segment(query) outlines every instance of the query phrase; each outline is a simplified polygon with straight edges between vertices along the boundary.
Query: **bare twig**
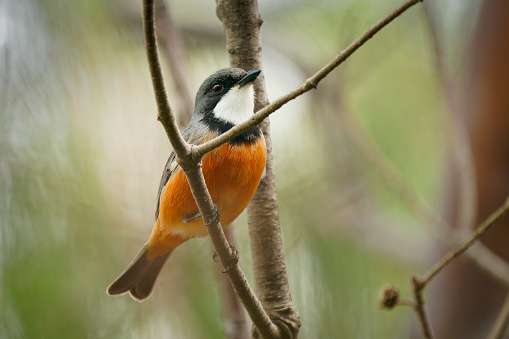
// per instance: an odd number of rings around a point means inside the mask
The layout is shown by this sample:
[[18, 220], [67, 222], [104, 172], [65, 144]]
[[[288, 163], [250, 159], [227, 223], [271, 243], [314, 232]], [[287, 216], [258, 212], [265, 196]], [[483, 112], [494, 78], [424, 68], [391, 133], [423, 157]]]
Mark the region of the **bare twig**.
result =
[[[479, 228], [475, 234], [457, 248], [451, 251], [436, 264], [420, 279], [415, 276], [412, 279], [415, 302], [415, 309], [419, 317], [423, 334], [425, 338], [433, 338], [430, 324], [425, 311], [425, 306], [422, 294], [425, 288], [434, 277], [453, 260], [463, 253], [485, 234], [491, 227], [504, 217], [509, 210], [509, 197], [505, 203], [486, 220]], [[496, 326], [494, 331], [504, 326], [507, 319], [504, 308], [498, 321], [502, 324]]]
[[509, 327], [509, 293], [508, 293], [503, 304], [501, 309], [489, 334], [487, 338], [490, 339], [504, 339], [506, 334]]
[[[225, 339], [242, 339], [249, 338], [249, 329], [245, 312], [239, 298], [236, 294], [228, 278], [225, 274], [221, 273], [222, 269], [220, 269], [217, 274], [218, 274], [222, 292], [222, 296], [223, 322], [225, 329]], [[231, 225], [223, 230], [227, 238], [230, 243], [235, 243], [234, 234], [231, 227], [235, 225]]]
[[[451, 246], [459, 246], [452, 250], [426, 273], [422, 279], [412, 278], [415, 302], [412, 306], [418, 314], [424, 338], [433, 338], [433, 334], [427, 317], [422, 293], [424, 289], [434, 276], [453, 260], [467, 250], [466, 254], [481, 267], [504, 283], [509, 284], [509, 269], [507, 263], [483, 245], [477, 241], [498, 221], [504, 217], [509, 210], [509, 199], [482, 224], [477, 231], [470, 238], [459, 245], [459, 235], [428, 206], [404, 181], [403, 177], [386, 157], [375, 142], [362, 130], [349, 114], [347, 110], [343, 110], [341, 116], [342, 125], [362, 152], [379, 173], [383, 180], [393, 191], [399, 195], [402, 199], [433, 231], [440, 240]], [[401, 301], [396, 305], [404, 305]]]
[[486, 220], [468, 240], [463, 243], [457, 248], [451, 251], [445, 256], [426, 273], [421, 280], [421, 281], [424, 286], [439, 272], [448, 264], [453, 260], [464, 252], [474, 244], [478, 240], [494, 225], [506, 215], [509, 210], [509, 197], [502, 206], [498, 209]]
[[195, 149], [196, 156], [202, 155], [218, 147], [232, 138], [260, 123], [267, 117], [285, 104], [312, 89], [316, 88], [319, 82], [329, 74], [333, 70], [346, 60], [351, 55], [388, 24], [411, 7], [416, 4], [424, 0], [408, 0], [386, 16], [366, 30], [362, 35], [345, 49], [338, 54], [335, 58], [320, 70], [298, 87], [292, 91], [283, 96], [278, 98], [267, 106], [260, 110], [248, 120], [236, 126], [220, 136], [208, 142], [201, 145]]
[[432, 339], [434, 338], [429, 321], [425, 308], [425, 305], [422, 293], [425, 286], [417, 277], [413, 276], [412, 278], [412, 282], [415, 301], [414, 308], [419, 318], [420, 323], [422, 332], [425, 339]]

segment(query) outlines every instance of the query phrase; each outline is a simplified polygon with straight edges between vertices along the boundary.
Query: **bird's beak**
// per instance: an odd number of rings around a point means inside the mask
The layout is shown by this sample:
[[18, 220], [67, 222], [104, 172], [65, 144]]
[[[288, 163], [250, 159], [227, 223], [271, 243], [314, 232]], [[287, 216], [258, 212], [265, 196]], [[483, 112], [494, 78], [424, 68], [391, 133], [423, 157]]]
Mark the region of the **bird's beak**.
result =
[[249, 71], [248, 71], [246, 75], [241, 80], [237, 82], [237, 85], [239, 85], [239, 88], [244, 86], [245, 85], [253, 82], [258, 76], [261, 72], [261, 70], [259, 69], [254, 69]]

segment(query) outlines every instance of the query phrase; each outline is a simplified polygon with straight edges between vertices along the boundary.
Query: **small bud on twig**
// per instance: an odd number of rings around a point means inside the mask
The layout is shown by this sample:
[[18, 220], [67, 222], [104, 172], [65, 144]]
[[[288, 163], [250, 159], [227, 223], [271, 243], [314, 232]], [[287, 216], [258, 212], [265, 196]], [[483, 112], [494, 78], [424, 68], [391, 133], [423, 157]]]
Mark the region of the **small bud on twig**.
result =
[[389, 310], [393, 308], [398, 304], [399, 300], [399, 290], [395, 287], [391, 285], [388, 285], [381, 288], [379, 295], [379, 304], [380, 308], [385, 309], [389, 309]]

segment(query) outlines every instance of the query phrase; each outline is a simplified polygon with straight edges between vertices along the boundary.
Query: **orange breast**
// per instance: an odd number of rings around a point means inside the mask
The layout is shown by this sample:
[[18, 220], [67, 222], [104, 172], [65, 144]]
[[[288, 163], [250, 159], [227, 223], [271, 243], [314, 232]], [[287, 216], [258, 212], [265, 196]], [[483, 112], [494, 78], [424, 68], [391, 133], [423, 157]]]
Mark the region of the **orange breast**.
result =
[[[266, 153], [265, 139], [261, 138], [256, 142], [249, 144], [238, 144], [234, 145], [227, 143], [205, 155], [202, 161], [202, 168], [205, 180], [213, 201], [219, 207], [222, 227], [225, 227], [232, 223], [246, 207], [254, 194], [256, 190], [265, 167]], [[208, 233], [202, 219], [184, 223], [184, 217], [195, 214], [198, 210], [183, 172], [180, 168], [169, 181], [161, 197], [159, 218], [155, 225], [149, 243], [158, 247], [175, 247], [176, 241], [180, 243], [194, 237], [204, 236]], [[165, 253], [161, 249], [156, 252]]]
[[203, 171], [206, 183], [214, 203], [218, 205], [221, 213], [221, 223], [224, 228], [232, 223], [247, 206], [254, 194], [257, 188], [265, 166], [266, 155], [265, 142], [261, 137], [258, 142], [251, 144], [243, 144], [233, 145], [227, 143], [210, 153], [203, 160]]

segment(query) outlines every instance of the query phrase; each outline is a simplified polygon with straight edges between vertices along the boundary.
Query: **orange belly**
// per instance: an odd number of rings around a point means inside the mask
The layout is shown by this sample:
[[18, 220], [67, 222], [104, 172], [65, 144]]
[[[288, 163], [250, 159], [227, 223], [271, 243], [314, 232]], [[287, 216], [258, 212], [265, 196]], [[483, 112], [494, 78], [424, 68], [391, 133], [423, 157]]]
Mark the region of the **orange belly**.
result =
[[[219, 206], [222, 227], [226, 227], [234, 221], [247, 206], [256, 190], [265, 167], [266, 153], [265, 139], [261, 138], [256, 142], [251, 144], [234, 144], [226, 143], [205, 155], [202, 161], [202, 171], [213, 202]], [[202, 219], [184, 223], [185, 217], [195, 214], [198, 210], [184, 174], [179, 168], [169, 181], [161, 197], [159, 217], [155, 224], [154, 229], [149, 241], [151, 256], [156, 256], [166, 253], [188, 239], [208, 235]]]

